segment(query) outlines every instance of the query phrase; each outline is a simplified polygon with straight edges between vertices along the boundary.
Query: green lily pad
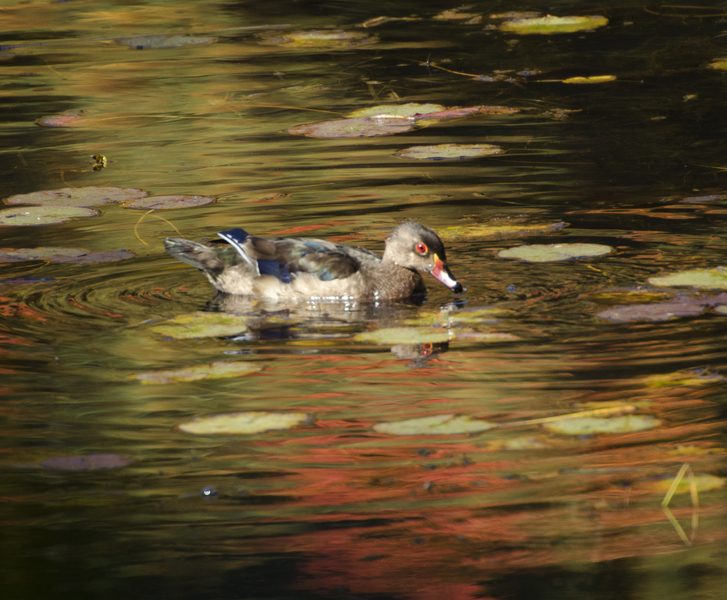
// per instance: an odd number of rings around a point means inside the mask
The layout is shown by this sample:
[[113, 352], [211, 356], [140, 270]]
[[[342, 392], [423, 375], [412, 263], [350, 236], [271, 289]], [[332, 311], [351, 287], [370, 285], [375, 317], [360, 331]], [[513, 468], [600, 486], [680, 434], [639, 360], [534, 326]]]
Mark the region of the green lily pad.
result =
[[653, 375], [645, 378], [645, 384], [650, 387], [679, 387], [683, 386], [696, 387], [726, 382], [727, 378], [719, 374], [704, 368], [683, 370], [661, 375]]
[[[698, 492], [705, 492], [710, 491], [724, 487], [727, 482], [727, 478], [721, 477], [714, 475], [702, 473], [694, 473], [694, 484]], [[654, 492], [666, 493], [670, 489], [673, 482], [673, 478], [663, 478], [661, 479], [638, 483], [639, 487], [643, 487]], [[681, 494], [690, 492], [691, 486], [689, 477], [684, 477], [678, 484], [674, 493]]]
[[650, 277], [647, 281], [654, 286], [686, 286], [698, 288], [715, 289], [727, 289], [727, 268], [723, 267], [717, 267], [710, 269], [697, 269], [678, 272], [671, 275], [658, 277]]
[[347, 138], [372, 137], [393, 135], [410, 131], [416, 127], [416, 121], [412, 119], [403, 117], [362, 117], [357, 118], [333, 120], [296, 126], [287, 130], [291, 135], [319, 138]]
[[39, 260], [51, 263], [64, 263], [69, 262], [77, 264], [89, 264], [103, 262], [111, 262], [133, 258], [134, 254], [124, 250], [113, 251], [91, 252], [82, 249], [66, 248], [37, 248], [33, 249], [0, 249], [0, 263], [7, 262], [17, 262]]
[[118, 468], [126, 466], [134, 462], [132, 459], [115, 454], [92, 454], [81, 456], [71, 456], [55, 457], [44, 460], [39, 464], [43, 468], [53, 470], [76, 471], [82, 471]]
[[361, 32], [353, 32], [340, 29], [324, 29], [285, 33], [281, 35], [276, 32], [261, 35], [259, 40], [262, 44], [279, 46], [291, 49], [308, 49], [345, 50], [355, 47], [373, 44], [378, 41], [378, 37]]
[[628, 433], [653, 429], [661, 424], [660, 420], [650, 415], [626, 415], [612, 418], [590, 417], [568, 417], [561, 420], [552, 421], [544, 425], [546, 429], [555, 433], [575, 436], [602, 433]]
[[612, 247], [606, 245], [594, 244], [586, 244], [577, 243], [571, 244], [531, 245], [525, 245], [500, 251], [497, 255], [501, 258], [512, 259], [518, 259], [527, 262], [555, 262], [590, 257], [596, 257], [606, 255], [613, 251]]
[[531, 235], [554, 232], [564, 228], [569, 225], [562, 221], [554, 223], [528, 223], [515, 220], [508, 220], [504, 219], [481, 224], [449, 227], [436, 231], [442, 241], [449, 241], [460, 239], [503, 238], [509, 237]]
[[452, 333], [445, 329], [430, 329], [411, 327], [402, 327], [400, 328], [386, 328], [360, 333], [353, 337], [355, 341], [386, 345], [410, 344], [433, 343], [442, 343], [447, 342], [454, 337]]
[[311, 419], [308, 414], [300, 412], [275, 412], [252, 411], [228, 414], [222, 414], [193, 420], [179, 425], [181, 431], [194, 434], [252, 434], [270, 431], [291, 429], [298, 426], [310, 423]]
[[347, 118], [370, 117], [413, 117], [441, 111], [445, 109], [443, 105], [433, 104], [408, 103], [400, 105], [383, 105], [365, 108], [356, 110], [347, 115]]
[[604, 310], [597, 313], [598, 317], [612, 321], [621, 322], [647, 321], [658, 322], [667, 321], [683, 317], [696, 316], [702, 314], [706, 309], [706, 305], [700, 303], [696, 301], [688, 301], [678, 302], [677, 301], [653, 304], [640, 304], [616, 307]]
[[403, 421], [377, 424], [372, 427], [376, 432], [391, 435], [403, 436], [424, 435], [456, 435], [482, 432], [494, 428], [497, 424], [465, 416], [458, 416], [453, 414], [438, 415], [416, 418]]
[[8, 205], [31, 205], [65, 207], [71, 206], [80, 207], [90, 207], [112, 202], [121, 202], [143, 198], [148, 194], [144, 190], [131, 188], [103, 187], [88, 186], [80, 188], [65, 188], [53, 190], [47, 190], [11, 196], [3, 200]]
[[118, 43], [138, 50], [175, 48], [192, 45], [210, 44], [216, 42], [219, 38], [212, 36], [168, 35], [153, 35], [151, 36], [141, 36], [122, 38], [117, 39]]
[[404, 322], [408, 325], [420, 326], [431, 326], [447, 327], [452, 325], [469, 324], [494, 323], [498, 321], [500, 317], [512, 314], [510, 310], [494, 307], [490, 308], [485, 308], [457, 311], [446, 311], [423, 313], [414, 318], [408, 319]]
[[569, 33], [592, 30], [604, 26], [608, 24], [608, 19], [602, 16], [571, 16], [559, 17], [548, 15], [544, 17], [520, 19], [506, 21], [500, 24], [499, 29], [506, 32], [523, 35], [536, 34], [549, 35], [563, 33]]
[[398, 156], [402, 158], [422, 160], [457, 160], [502, 154], [506, 151], [497, 145], [489, 144], [442, 144], [431, 146], [417, 146], [411, 147], [396, 154]]
[[29, 207], [16, 208], [0, 211], [0, 225], [11, 226], [37, 226], [42, 225], [64, 223], [74, 218], [91, 217], [99, 216], [99, 212], [89, 208], [44, 206], [40, 207], [33, 206]]
[[152, 328], [155, 333], [178, 339], [186, 339], [210, 337], [228, 337], [248, 331], [249, 318], [247, 317], [224, 313], [213, 313], [197, 312], [199, 313], [186, 314], [178, 316]]
[[187, 208], [205, 205], [214, 202], [214, 197], [196, 196], [171, 195], [167, 196], [160, 196], [146, 197], [133, 200], [124, 204], [124, 208], [155, 210], [162, 209], [174, 209]]
[[132, 378], [147, 384], [163, 384], [192, 381], [203, 379], [237, 377], [261, 371], [262, 367], [256, 364], [247, 362], [229, 362], [219, 361], [210, 364], [176, 370], [151, 372], [143, 373], [132, 376]]

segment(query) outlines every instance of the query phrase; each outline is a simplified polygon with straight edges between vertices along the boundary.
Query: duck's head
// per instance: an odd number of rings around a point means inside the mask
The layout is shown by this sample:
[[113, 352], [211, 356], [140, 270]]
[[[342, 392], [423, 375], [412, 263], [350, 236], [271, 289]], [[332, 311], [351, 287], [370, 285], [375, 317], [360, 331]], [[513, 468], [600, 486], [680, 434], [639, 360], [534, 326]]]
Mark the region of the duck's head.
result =
[[462, 293], [464, 289], [461, 284], [457, 281], [447, 265], [445, 249], [439, 237], [431, 230], [414, 221], [407, 221], [397, 226], [386, 239], [386, 245], [383, 260], [397, 264], [402, 267], [429, 273], [455, 293]]

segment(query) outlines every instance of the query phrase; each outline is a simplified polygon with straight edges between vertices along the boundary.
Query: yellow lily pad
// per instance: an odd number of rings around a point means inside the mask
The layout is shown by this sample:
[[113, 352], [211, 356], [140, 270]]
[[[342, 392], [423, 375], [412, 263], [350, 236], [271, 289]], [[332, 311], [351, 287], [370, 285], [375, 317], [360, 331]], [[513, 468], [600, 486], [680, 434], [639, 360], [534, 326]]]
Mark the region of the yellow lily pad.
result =
[[687, 369], [661, 375], [653, 375], [645, 378], [646, 385], [650, 387], [671, 387], [684, 386], [695, 387], [726, 382], [727, 378], [719, 374], [706, 369]]
[[569, 33], [592, 30], [604, 26], [609, 23], [608, 19], [602, 16], [571, 16], [559, 17], [548, 15], [544, 17], [509, 20], [500, 24], [499, 29], [506, 32], [524, 35], [535, 34], [549, 35], [563, 33]]
[[[724, 487], [727, 480], [727, 478], [701, 473], [694, 473], [694, 483], [698, 492], [705, 492], [710, 491]], [[643, 482], [640, 482], [639, 487], [643, 487], [654, 492], [667, 492], [670, 488], [673, 482], [673, 478], [662, 478], [662, 479]], [[681, 494], [690, 492], [690, 481], [688, 477], [684, 477], [677, 486], [675, 493]]]
[[727, 289], [727, 268], [723, 267], [717, 267], [710, 269], [696, 269], [678, 272], [671, 275], [656, 277], [650, 277], [647, 281], [654, 286], [686, 286], [698, 288], [715, 289]]
[[491, 144], [442, 144], [430, 146], [417, 146], [411, 147], [396, 154], [396, 156], [403, 158], [421, 160], [457, 160], [502, 154], [506, 151], [497, 145]]
[[719, 70], [727, 70], [727, 59], [721, 58], [720, 59], [716, 59], [707, 65], [707, 69], [708, 68]]
[[347, 118], [370, 117], [410, 117], [428, 114], [445, 110], [444, 105], [431, 104], [407, 103], [400, 105], [382, 105], [355, 110], [347, 115]]
[[280, 412], [250, 411], [238, 413], [216, 415], [197, 419], [181, 424], [177, 427], [183, 432], [195, 434], [252, 434], [278, 430], [284, 430], [291, 429], [297, 426], [309, 423], [311, 419], [308, 414], [300, 412]]
[[497, 255], [501, 258], [512, 259], [518, 259], [527, 262], [555, 262], [583, 258], [603, 256], [613, 251], [613, 248], [607, 245], [574, 243], [574, 244], [530, 245], [525, 245], [500, 251]]
[[279, 46], [290, 49], [313, 49], [318, 48], [328, 50], [345, 50], [356, 47], [372, 44], [378, 41], [378, 37], [361, 32], [353, 32], [340, 29], [326, 29], [322, 30], [311, 30], [281, 34], [277, 32], [262, 35], [259, 40], [262, 44]]
[[180, 315], [167, 321], [163, 324], [153, 327], [152, 331], [161, 335], [178, 339], [187, 339], [209, 337], [227, 337], [246, 332], [250, 318], [242, 316], [224, 313], [212, 313], [198, 312], [196, 313]]
[[131, 377], [145, 384], [166, 384], [178, 382], [186, 382], [204, 379], [237, 377], [261, 371], [262, 367], [256, 364], [247, 362], [229, 362], [219, 361], [210, 364], [176, 370], [150, 372], [138, 374]]
[[591, 417], [565, 417], [561, 420], [552, 421], [543, 425], [546, 429], [555, 433], [575, 436], [602, 433], [627, 433], [653, 429], [661, 424], [660, 420], [650, 415], [625, 415], [611, 418]]
[[433, 343], [442, 343], [450, 341], [453, 337], [452, 333], [445, 329], [431, 329], [411, 327], [402, 327], [400, 328], [386, 328], [360, 333], [354, 336], [354, 341], [386, 345], [410, 344]]
[[595, 84], [608, 82], [613, 81], [617, 79], [617, 77], [612, 75], [604, 75], [600, 76], [578, 77], [573, 77], [562, 80], [562, 83], [569, 84]]
[[438, 415], [416, 418], [395, 422], [375, 424], [373, 428], [376, 432], [391, 435], [403, 436], [424, 435], [456, 435], [483, 432], [497, 426], [496, 424], [482, 420], [474, 419], [467, 416], [458, 416], [454, 414]]

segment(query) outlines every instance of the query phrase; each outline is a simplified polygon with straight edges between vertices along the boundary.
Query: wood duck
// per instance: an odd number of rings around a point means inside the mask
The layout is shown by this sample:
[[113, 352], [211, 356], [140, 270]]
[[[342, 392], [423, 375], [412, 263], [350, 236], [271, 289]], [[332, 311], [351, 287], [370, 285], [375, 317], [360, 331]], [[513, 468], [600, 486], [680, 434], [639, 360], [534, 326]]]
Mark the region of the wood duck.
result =
[[435, 233], [414, 221], [408, 221], [397, 226], [387, 238], [383, 257], [359, 247], [351, 247], [321, 240], [304, 238], [257, 238], [238, 228], [217, 233], [229, 246], [212, 247], [180, 238], [166, 238], [164, 247], [172, 256], [201, 270], [216, 289], [224, 293], [278, 299], [331, 299], [390, 300], [407, 298], [427, 291], [419, 272], [428, 272], [456, 294], [465, 291], [447, 266], [444, 245]]

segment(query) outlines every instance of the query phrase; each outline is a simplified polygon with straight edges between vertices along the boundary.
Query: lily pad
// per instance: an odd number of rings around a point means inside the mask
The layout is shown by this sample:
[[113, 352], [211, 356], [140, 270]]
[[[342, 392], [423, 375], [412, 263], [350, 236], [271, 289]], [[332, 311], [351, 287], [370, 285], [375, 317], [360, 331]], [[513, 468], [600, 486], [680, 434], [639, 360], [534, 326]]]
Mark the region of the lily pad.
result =
[[681, 203], [696, 204], [701, 204], [705, 203], [718, 202], [722, 201], [727, 200], [727, 195], [719, 194], [708, 195], [695, 197], [686, 197], [681, 200]]
[[280, 46], [292, 49], [298, 48], [305, 49], [318, 48], [328, 50], [343, 50], [372, 44], [378, 41], [378, 37], [361, 32], [353, 32], [340, 29], [314, 30], [286, 33], [282, 35], [278, 33], [261, 35], [259, 42], [263, 44]]
[[606, 245], [594, 244], [586, 244], [577, 243], [573, 244], [531, 245], [525, 245], [500, 251], [497, 255], [501, 258], [512, 259], [517, 259], [528, 262], [555, 262], [588, 257], [596, 257], [606, 255], [613, 251], [612, 247]]
[[376, 432], [391, 435], [403, 436], [424, 435], [457, 435], [482, 432], [494, 428], [497, 424], [465, 416], [458, 416], [454, 414], [437, 415], [410, 419], [402, 421], [376, 424], [372, 427]]
[[237, 377], [261, 371], [262, 367], [254, 363], [244, 362], [229, 362], [219, 361], [210, 364], [176, 370], [151, 372], [143, 373], [132, 376], [132, 378], [140, 381], [146, 384], [163, 384], [192, 381], [203, 379]]
[[247, 317], [224, 313], [211, 313], [200, 312], [196, 313], [180, 315], [162, 324], [152, 328], [153, 332], [177, 339], [188, 339], [208, 337], [228, 337], [247, 331], [249, 321]]
[[[727, 478], [717, 476], [703, 473], [695, 473], [693, 478], [695, 486], [698, 492], [705, 492], [710, 491], [724, 487], [727, 482]], [[670, 488], [673, 482], [673, 478], [663, 478], [640, 483], [638, 487], [643, 487], [654, 492], [666, 493]], [[674, 493], [682, 494], [690, 492], [691, 485], [689, 477], [684, 477], [678, 484]]]
[[506, 309], [494, 307], [457, 311], [444, 311], [427, 313], [423, 313], [414, 318], [406, 319], [406, 324], [418, 326], [438, 326], [445, 327], [453, 325], [468, 324], [494, 323], [498, 321], [498, 318], [513, 313]]
[[489, 144], [442, 144], [431, 146], [413, 146], [395, 155], [402, 158], [422, 160], [457, 160], [502, 154], [506, 151], [497, 145]]
[[171, 35], [173, 36], [159, 35], [153, 35], [151, 36], [141, 36], [122, 38], [117, 39], [118, 43], [138, 50], [155, 49], [163, 49], [174, 48], [192, 45], [210, 44], [216, 42], [219, 38], [212, 36]]
[[512, 334], [501, 332], [482, 332], [463, 330], [457, 330], [454, 334], [456, 340], [483, 343], [490, 343], [507, 342], [520, 341], [521, 337]]
[[37, 248], [33, 249], [0, 249], [0, 263], [7, 262], [18, 262], [40, 260], [52, 263], [64, 263], [69, 262], [77, 264], [89, 264], [103, 262], [111, 262], [133, 258], [134, 254], [125, 250], [96, 252], [90, 252], [84, 249], [70, 248]]
[[82, 125], [87, 117], [85, 109], [73, 109], [54, 115], [50, 115], [44, 116], [36, 120], [36, 124], [45, 127], [69, 127]]
[[319, 138], [349, 138], [387, 136], [410, 131], [416, 127], [416, 121], [412, 119], [403, 117], [361, 117], [357, 118], [333, 120], [301, 125], [288, 129], [288, 134]]
[[386, 345], [410, 344], [433, 343], [442, 343], [450, 341], [453, 337], [452, 333], [445, 329], [431, 329], [411, 327], [403, 327], [401, 328], [386, 328], [357, 334], [354, 338], [355, 341]]
[[433, 18], [437, 20], [470, 20], [483, 16], [478, 13], [471, 13], [465, 12], [469, 7], [459, 7], [457, 8], [445, 10], [434, 16]]
[[715, 289], [727, 289], [727, 268], [723, 267], [717, 267], [710, 269], [697, 269], [678, 272], [671, 275], [656, 277], [652, 277], [648, 279], [649, 283], [656, 286], [686, 286], [698, 288]]
[[146, 209], [174, 209], [187, 208], [205, 205], [214, 202], [214, 197], [196, 196], [171, 195], [167, 196], [157, 196], [141, 198], [123, 204], [123, 208]]
[[143, 198], [147, 196], [147, 192], [139, 189], [129, 188], [87, 186], [80, 188], [65, 188], [53, 190], [47, 190], [11, 196], [3, 200], [6, 204], [13, 205], [64, 206], [89, 207], [114, 202], [121, 202]]
[[71, 456], [55, 457], [44, 460], [39, 464], [43, 468], [53, 470], [76, 471], [84, 471], [117, 468], [126, 466], [134, 462], [132, 459], [115, 454], [92, 454], [81, 456]]
[[721, 384], [727, 381], [727, 378], [715, 372], [703, 368], [682, 370], [662, 375], [653, 375], [645, 378], [645, 382], [647, 386], [656, 388], [663, 387], [678, 387], [683, 386], [694, 387], [698, 387], [706, 385]]
[[181, 431], [194, 434], [252, 434], [278, 430], [286, 430], [308, 423], [312, 420], [308, 414], [300, 412], [275, 412], [251, 411], [246, 412], [227, 414], [222, 414], [193, 420], [179, 425]]
[[706, 309], [705, 305], [695, 301], [685, 301], [681, 302], [669, 302], [653, 304], [640, 304], [616, 307], [601, 311], [596, 316], [612, 321], [621, 322], [648, 321], [657, 322], [667, 321], [683, 317], [696, 316], [701, 314]]
[[411, 117], [424, 115], [444, 110], [444, 106], [436, 104], [407, 103], [400, 105], [383, 105], [365, 108], [356, 110], [347, 115], [347, 118], [370, 117]]
[[602, 16], [571, 16], [559, 17], [548, 15], [544, 17], [520, 19], [506, 21], [500, 24], [499, 29], [503, 31], [522, 35], [537, 34], [549, 35], [563, 33], [569, 33], [592, 30], [604, 26], [608, 24], [608, 19]]
[[543, 425], [547, 430], [560, 434], [577, 436], [600, 433], [628, 433], [653, 429], [661, 424], [660, 420], [650, 415], [626, 415], [612, 418], [590, 417], [568, 417], [561, 420], [553, 421]]
[[562, 80], [562, 83], [569, 84], [595, 84], [608, 82], [613, 81], [617, 79], [617, 77], [612, 75], [604, 75], [600, 76], [578, 77], [573, 77]]
[[719, 58], [721, 59], [716, 59], [707, 65], [708, 68], [719, 70], [727, 70], [727, 59], [723, 58]]
[[28, 207], [16, 208], [0, 211], [0, 225], [11, 226], [34, 226], [52, 224], [64, 223], [74, 218], [91, 217], [97, 216], [101, 213], [92, 209], [77, 207], [59, 207], [49, 206], [37, 207]]
[[481, 224], [449, 227], [436, 231], [442, 241], [449, 241], [460, 239], [501, 238], [530, 235], [554, 232], [564, 228], [569, 225], [562, 221], [554, 223], [528, 223], [519, 221], [499, 220]]

